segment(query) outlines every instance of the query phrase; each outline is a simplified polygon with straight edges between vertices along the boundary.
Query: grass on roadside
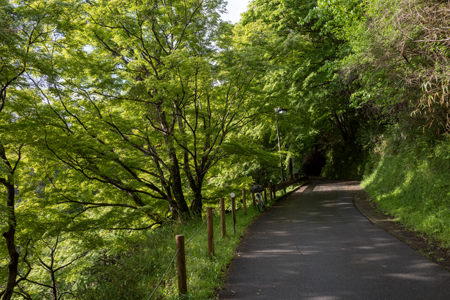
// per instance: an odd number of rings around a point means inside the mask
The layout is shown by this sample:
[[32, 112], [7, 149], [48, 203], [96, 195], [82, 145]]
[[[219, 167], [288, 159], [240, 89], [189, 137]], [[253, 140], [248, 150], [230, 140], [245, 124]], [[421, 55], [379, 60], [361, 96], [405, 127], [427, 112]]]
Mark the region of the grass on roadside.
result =
[[450, 184], [450, 175], [448, 171], [450, 167], [450, 137], [435, 144], [408, 144], [395, 147], [396, 151], [386, 151], [376, 159], [373, 169], [367, 174], [362, 182], [362, 186], [379, 207], [413, 229], [426, 234], [441, 243], [445, 247], [450, 247]]
[[[226, 217], [226, 226], [227, 234], [225, 238], [221, 238], [220, 216], [217, 212], [213, 220], [214, 228], [214, 243], [215, 255], [211, 260], [208, 255], [206, 224], [185, 248], [186, 256], [186, 261], [188, 293], [184, 299], [214, 299], [217, 292], [216, 288], [221, 286], [225, 279], [225, 275], [224, 271], [231, 261], [245, 229], [259, 212], [251, 206], [247, 208], [247, 215], [244, 215], [241, 208], [236, 213], [236, 234], [233, 228], [231, 213], [228, 213]], [[178, 299], [177, 278], [175, 267], [170, 274], [170, 284], [166, 284], [159, 294], [163, 299]], [[184, 234], [186, 242], [193, 235], [202, 222], [193, 222], [185, 226], [179, 226], [177, 229], [177, 234]], [[175, 237], [172, 235], [172, 244], [175, 245]]]
[[[138, 299], [147, 300], [150, 296], [169, 265], [175, 253], [175, 236], [181, 234], [185, 236], [185, 243], [189, 240], [204, 222], [205, 216], [200, 220], [192, 220], [188, 222], [173, 224], [166, 224], [153, 231], [143, 232], [131, 232], [119, 242], [128, 245], [128, 250], [124, 253], [114, 254], [108, 253], [96, 264], [85, 274], [87, 280], [79, 284], [78, 291], [82, 299], [113, 300]], [[221, 238], [220, 214], [216, 212], [213, 219], [215, 255], [211, 260], [208, 255], [206, 222], [194, 238], [185, 246], [188, 293], [184, 299], [215, 299], [217, 292], [217, 288], [221, 286], [225, 280], [225, 270], [231, 261], [245, 229], [259, 213], [257, 209], [252, 207], [250, 198], [248, 202], [247, 215], [242, 214], [241, 203], [237, 203], [236, 224], [236, 234], [233, 229], [231, 213], [226, 213], [226, 226], [227, 234], [225, 238]], [[179, 299], [176, 265], [176, 259], [151, 299]]]
[[[153, 231], [143, 232], [132, 232], [122, 237], [121, 243], [125, 243], [128, 247], [128, 252], [108, 256], [112, 263], [98, 264], [89, 270], [89, 278], [79, 289], [82, 299], [113, 300], [137, 299], [148, 300], [169, 265], [175, 253], [175, 236], [182, 234], [187, 242], [204, 223], [205, 215], [201, 220], [192, 220], [183, 223], [167, 224]], [[184, 299], [215, 299], [218, 291], [225, 281], [226, 269], [234, 256], [237, 247], [245, 230], [260, 212], [252, 206], [251, 194], [247, 201], [247, 215], [243, 215], [242, 204], [237, 198], [236, 227], [236, 234], [234, 232], [231, 213], [226, 213], [226, 226], [227, 234], [225, 238], [221, 238], [220, 214], [218, 208], [214, 208], [215, 214], [213, 219], [215, 256], [211, 259], [208, 254], [206, 222], [196, 236], [185, 246], [188, 292]], [[151, 299], [179, 299], [176, 265], [176, 260]], [[274, 200], [268, 202], [268, 208], [282, 197], [286, 195], [279, 192]], [[231, 206], [228, 199], [226, 203], [227, 208]], [[295, 189], [287, 188], [288, 194]]]

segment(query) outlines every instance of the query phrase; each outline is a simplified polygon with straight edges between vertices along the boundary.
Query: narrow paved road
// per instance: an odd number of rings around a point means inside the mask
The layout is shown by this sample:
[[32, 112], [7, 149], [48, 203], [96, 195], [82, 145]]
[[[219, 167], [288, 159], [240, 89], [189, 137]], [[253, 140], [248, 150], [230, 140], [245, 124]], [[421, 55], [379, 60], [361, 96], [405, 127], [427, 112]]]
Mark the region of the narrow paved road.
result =
[[352, 199], [359, 186], [358, 182], [316, 181], [309, 185], [303, 192], [297, 191], [266, 212], [251, 225], [240, 246], [239, 251], [231, 265], [230, 274], [227, 286], [220, 292], [219, 299], [297, 299], [320, 300], [357, 299], [450, 299], [450, 273], [421, 255], [399, 240], [370, 222], [355, 209]]

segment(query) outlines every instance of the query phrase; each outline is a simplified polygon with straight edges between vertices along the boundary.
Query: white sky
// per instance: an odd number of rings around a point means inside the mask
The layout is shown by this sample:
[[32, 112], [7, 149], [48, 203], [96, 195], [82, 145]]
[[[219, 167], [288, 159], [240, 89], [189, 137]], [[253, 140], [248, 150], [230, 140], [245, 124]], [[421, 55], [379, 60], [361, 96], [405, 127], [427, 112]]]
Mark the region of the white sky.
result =
[[223, 15], [222, 14], [222, 19], [227, 21], [231, 21], [235, 23], [239, 22], [240, 18], [240, 14], [247, 10], [247, 5], [249, 4], [250, 0], [227, 0], [228, 4], [227, 7], [228, 13]]

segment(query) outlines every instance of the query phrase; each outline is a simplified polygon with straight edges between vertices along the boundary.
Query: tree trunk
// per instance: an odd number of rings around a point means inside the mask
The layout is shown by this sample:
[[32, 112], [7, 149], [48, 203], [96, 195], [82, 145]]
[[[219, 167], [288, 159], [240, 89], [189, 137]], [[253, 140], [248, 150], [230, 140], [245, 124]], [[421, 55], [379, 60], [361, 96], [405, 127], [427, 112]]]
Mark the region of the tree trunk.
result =
[[55, 274], [53, 270], [50, 270], [52, 282], [52, 292], [53, 300], [58, 300], [58, 292], [56, 279]]
[[168, 202], [169, 210], [171, 213], [171, 218], [175, 220], [176, 219], [177, 219], [179, 215], [178, 214], [177, 204], [176, 201], [175, 202], [169, 194], [167, 197]]
[[15, 201], [15, 197], [14, 184], [7, 182], [3, 182], [7, 192], [7, 206], [9, 210], [9, 215], [8, 220], [9, 222], [8, 231], [3, 234], [4, 238], [6, 239], [6, 243], [8, 252], [10, 258], [10, 262], [8, 268], [9, 272], [8, 274], [8, 278], [4, 294], [2, 300], [8, 300], [12, 297], [15, 285], [18, 272], [19, 254], [16, 249], [15, 241], [16, 221], [14, 207]]
[[168, 205], [172, 220], [173, 219], [177, 219], [178, 217], [178, 207], [176, 201], [173, 200], [172, 193], [170, 187], [167, 183], [167, 181], [164, 176], [159, 160], [152, 156], [152, 159], [158, 170], [159, 175], [161, 179], [160, 180], [162, 186], [167, 196]]
[[192, 203], [191, 206], [191, 213], [197, 216], [201, 216], [203, 203], [202, 202], [202, 190], [203, 176], [199, 177], [197, 176], [195, 185], [191, 185], [192, 190], [194, 194], [194, 198]]
[[173, 132], [173, 128], [169, 127], [166, 117], [166, 113], [162, 111], [160, 105], [155, 105], [156, 110], [157, 110], [164, 136], [164, 140], [166, 147], [167, 152], [170, 162], [170, 185], [173, 193], [173, 197], [177, 204], [177, 210], [181, 217], [183, 215], [189, 216], [189, 209], [187, 205], [185, 200], [182, 186], [181, 177], [178, 159], [176, 155], [176, 150], [174, 144]]
[[171, 184], [172, 190], [175, 200], [177, 204], [177, 209], [180, 215], [189, 215], [189, 209], [186, 203], [183, 192], [179, 164], [174, 148], [168, 150], [169, 158], [171, 162], [170, 170], [171, 178]]

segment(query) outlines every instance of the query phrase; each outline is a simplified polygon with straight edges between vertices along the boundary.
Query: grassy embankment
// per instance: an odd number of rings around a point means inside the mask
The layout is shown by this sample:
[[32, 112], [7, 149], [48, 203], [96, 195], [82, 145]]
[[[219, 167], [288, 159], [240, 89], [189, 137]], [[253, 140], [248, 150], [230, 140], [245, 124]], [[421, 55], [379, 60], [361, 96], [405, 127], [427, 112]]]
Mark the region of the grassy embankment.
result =
[[[125, 237], [126, 241], [130, 246], [128, 252], [120, 254], [120, 258], [110, 265], [101, 266], [96, 270], [97, 276], [94, 284], [86, 284], [87, 288], [83, 293], [83, 299], [111, 300], [128, 299], [148, 299], [168, 266], [175, 252], [175, 235], [184, 234], [186, 243], [193, 236], [204, 221], [198, 220], [194, 220], [181, 224], [168, 224], [148, 233], [137, 232]], [[225, 282], [225, 271], [233, 257], [244, 231], [259, 213], [257, 208], [253, 208], [251, 198], [247, 200], [247, 215], [243, 214], [241, 202], [237, 201], [237, 216], [236, 233], [233, 232], [231, 213], [227, 213], [226, 220], [227, 237], [221, 238], [220, 214], [216, 213], [213, 221], [214, 225], [215, 255], [211, 260], [208, 256], [206, 223], [185, 249], [186, 253], [188, 285], [188, 293], [184, 299], [215, 299], [218, 288]], [[152, 299], [178, 299], [176, 266], [172, 266]], [[273, 205], [281, 196], [270, 202], [268, 206]]]
[[442, 243], [443, 247], [450, 247], [450, 138], [441, 141], [429, 140], [402, 141], [399, 137], [390, 137], [373, 157], [371, 167], [367, 168], [362, 184], [363, 188], [380, 208], [413, 229], [425, 233], [430, 237]]

